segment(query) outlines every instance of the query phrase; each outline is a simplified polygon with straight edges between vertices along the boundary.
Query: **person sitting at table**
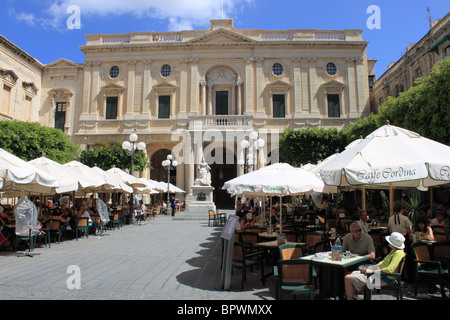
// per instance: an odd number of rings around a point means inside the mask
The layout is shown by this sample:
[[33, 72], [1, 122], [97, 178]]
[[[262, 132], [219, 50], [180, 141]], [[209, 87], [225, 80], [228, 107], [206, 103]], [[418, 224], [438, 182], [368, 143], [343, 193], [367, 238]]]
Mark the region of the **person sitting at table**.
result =
[[417, 238], [417, 240], [428, 240], [432, 241], [434, 240], [434, 236], [432, 228], [429, 226], [427, 226], [427, 222], [425, 218], [419, 218], [416, 223], [414, 236], [415, 235]]
[[445, 227], [446, 224], [445, 219], [444, 211], [442, 210], [436, 210], [434, 214], [435, 216], [435, 218], [431, 220], [430, 225], [430, 227], [437, 226]]
[[349, 251], [358, 255], [367, 257], [370, 259], [375, 259], [375, 249], [372, 237], [366, 233], [362, 232], [362, 230], [358, 222], [353, 222], [350, 226], [350, 233], [349, 233], [343, 237], [342, 252]]
[[[401, 233], [395, 232], [392, 232], [389, 236], [384, 237], [389, 244], [391, 251], [382, 261], [371, 268], [361, 267], [351, 273], [346, 275], [344, 279], [347, 300], [354, 300], [354, 294], [363, 290], [366, 286], [368, 282], [368, 273], [374, 273], [379, 275], [380, 273], [389, 274], [398, 272], [399, 265], [405, 254], [404, 250], [405, 246], [405, 238]], [[380, 286], [384, 286], [388, 284], [393, 280], [389, 276], [381, 275], [380, 282]]]
[[280, 216], [278, 210], [278, 208], [274, 207], [272, 207], [271, 210], [271, 221], [272, 225], [274, 225], [278, 222], [280, 222]]
[[359, 213], [359, 218], [360, 218], [357, 222], [361, 228], [361, 232], [368, 234], [369, 232], [369, 226], [367, 222], [368, 218], [368, 215], [366, 211], [364, 210], [360, 210]]

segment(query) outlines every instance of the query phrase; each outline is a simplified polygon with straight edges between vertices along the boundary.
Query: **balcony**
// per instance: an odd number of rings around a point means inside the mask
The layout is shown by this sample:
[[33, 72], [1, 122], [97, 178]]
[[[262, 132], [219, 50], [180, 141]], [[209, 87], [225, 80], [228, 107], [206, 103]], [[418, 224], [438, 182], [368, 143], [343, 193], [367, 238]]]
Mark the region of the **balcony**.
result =
[[254, 116], [248, 115], [209, 115], [203, 116], [189, 116], [189, 130], [199, 130], [216, 129], [220, 130], [235, 129], [240, 129], [244, 130], [251, 129], [253, 124], [252, 121]]

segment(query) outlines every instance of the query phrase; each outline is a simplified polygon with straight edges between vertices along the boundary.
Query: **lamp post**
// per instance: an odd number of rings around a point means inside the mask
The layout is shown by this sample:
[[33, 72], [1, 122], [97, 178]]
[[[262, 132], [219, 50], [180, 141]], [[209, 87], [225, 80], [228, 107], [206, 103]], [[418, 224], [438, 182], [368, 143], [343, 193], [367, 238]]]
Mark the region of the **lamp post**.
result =
[[[175, 160], [173, 160], [173, 158], [171, 154], [168, 154], [166, 160], [162, 161], [162, 166], [167, 170], [168, 174], [167, 193], [167, 209], [165, 210], [169, 210], [170, 202], [170, 170], [173, 170], [178, 164], [179, 163]], [[173, 212], [172, 215], [174, 214]]]
[[[246, 158], [248, 167], [252, 167], [253, 171], [256, 169], [256, 165], [257, 161], [256, 157], [257, 155], [257, 151], [261, 149], [265, 146], [265, 142], [264, 140], [260, 138], [258, 140], [258, 134], [256, 131], [252, 131], [249, 136], [249, 140], [242, 140], [240, 143], [241, 148], [245, 150], [247, 154]], [[240, 159], [238, 162], [239, 165], [244, 166], [245, 164], [245, 159]]]
[[[131, 133], [129, 137], [129, 141], [124, 141], [122, 144], [122, 148], [130, 153], [131, 157], [131, 175], [135, 176], [134, 175], [134, 162], [135, 152], [136, 148], [141, 151], [145, 150], [147, 145], [143, 142], [141, 142], [137, 143], [138, 137], [139, 136], [135, 133]], [[134, 208], [134, 193], [132, 193], [132, 199], [130, 207], [130, 213], [133, 218]]]

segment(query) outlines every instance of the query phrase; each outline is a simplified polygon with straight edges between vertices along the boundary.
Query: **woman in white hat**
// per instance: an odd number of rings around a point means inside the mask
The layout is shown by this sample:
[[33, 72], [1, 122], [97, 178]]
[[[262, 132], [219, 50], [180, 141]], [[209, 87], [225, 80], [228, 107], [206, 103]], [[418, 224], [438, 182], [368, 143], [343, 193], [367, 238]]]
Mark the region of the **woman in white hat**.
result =
[[[385, 239], [390, 244], [391, 251], [381, 262], [374, 266], [368, 266], [361, 267], [349, 274], [345, 275], [345, 285], [347, 300], [353, 300], [355, 291], [357, 292], [362, 291], [368, 282], [368, 277], [367, 273], [374, 274], [374, 276], [380, 276], [380, 273], [389, 274], [398, 272], [398, 268], [401, 261], [405, 255], [404, 249], [405, 247], [405, 237], [400, 233], [396, 232], [392, 232], [390, 236], [386, 236]], [[381, 275], [379, 285], [382, 286], [389, 284], [393, 280], [388, 276]]]

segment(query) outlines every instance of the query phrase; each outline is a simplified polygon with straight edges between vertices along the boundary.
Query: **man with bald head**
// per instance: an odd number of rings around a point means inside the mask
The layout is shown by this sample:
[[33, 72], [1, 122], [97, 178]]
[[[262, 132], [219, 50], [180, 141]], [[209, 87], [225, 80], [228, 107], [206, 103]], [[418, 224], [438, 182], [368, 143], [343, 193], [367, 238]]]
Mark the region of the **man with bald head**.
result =
[[344, 236], [343, 239], [342, 252], [349, 251], [358, 255], [367, 257], [370, 259], [375, 259], [375, 249], [373, 241], [371, 236], [366, 233], [363, 233], [360, 226], [357, 222], [353, 222], [350, 226], [350, 233]]

